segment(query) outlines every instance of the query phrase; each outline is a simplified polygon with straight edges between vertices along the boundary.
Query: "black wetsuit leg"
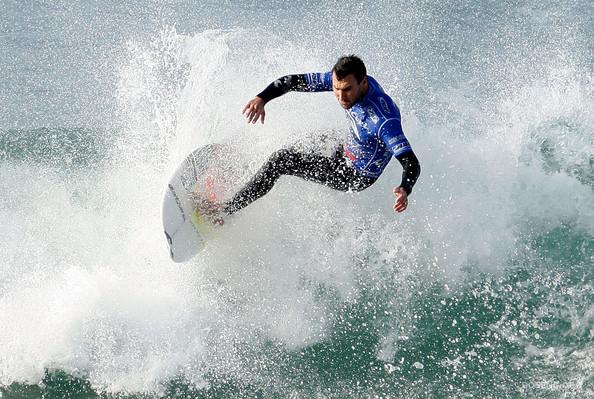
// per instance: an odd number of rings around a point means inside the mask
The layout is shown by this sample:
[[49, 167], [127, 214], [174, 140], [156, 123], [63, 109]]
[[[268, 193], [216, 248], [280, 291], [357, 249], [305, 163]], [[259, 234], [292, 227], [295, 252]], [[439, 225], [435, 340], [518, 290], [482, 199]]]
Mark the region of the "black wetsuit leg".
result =
[[281, 175], [291, 175], [319, 183], [340, 191], [360, 191], [372, 185], [376, 179], [369, 178], [358, 174], [354, 168], [344, 158], [342, 146], [333, 155], [329, 157], [311, 152], [301, 152], [295, 149], [283, 149], [274, 153], [252, 179], [231, 200], [224, 204], [223, 209], [225, 213], [231, 214], [247, 206], [252, 202], [268, 193]]

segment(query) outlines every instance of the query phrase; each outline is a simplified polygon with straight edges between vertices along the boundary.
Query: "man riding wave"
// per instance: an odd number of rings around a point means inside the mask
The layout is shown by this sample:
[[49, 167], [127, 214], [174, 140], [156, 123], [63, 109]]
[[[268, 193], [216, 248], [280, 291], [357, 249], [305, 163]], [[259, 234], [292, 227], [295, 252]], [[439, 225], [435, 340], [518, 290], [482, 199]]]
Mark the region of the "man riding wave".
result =
[[319, 183], [340, 191], [361, 191], [372, 185], [379, 177], [393, 156], [399, 161], [403, 168], [401, 183], [394, 188], [395, 202], [393, 207], [396, 212], [403, 212], [408, 207], [408, 198], [420, 173], [420, 165], [402, 129], [399, 109], [374, 78], [368, 75], [363, 61], [355, 56], [340, 57], [331, 72], [288, 75], [277, 79], [246, 104], [243, 111], [249, 123], [265, 122], [265, 103], [290, 91], [309, 92], [333, 91], [350, 122], [350, 138], [338, 148], [331, 157], [309, 152], [304, 152], [293, 148], [276, 151], [249, 182], [235, 194], [233, 198], [217, 207], [220, 213], [228, 215], [235, 213], [270, 191], [280, 176], [291, 175]]

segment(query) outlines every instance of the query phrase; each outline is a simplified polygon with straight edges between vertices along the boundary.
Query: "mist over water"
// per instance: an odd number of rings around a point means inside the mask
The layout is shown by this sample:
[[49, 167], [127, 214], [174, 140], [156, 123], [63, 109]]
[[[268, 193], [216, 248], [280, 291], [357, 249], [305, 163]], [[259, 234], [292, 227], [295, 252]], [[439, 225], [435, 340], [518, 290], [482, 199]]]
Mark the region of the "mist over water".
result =
[[[594, 254], [594, 129], [592, 79], [593, 12], [587, 1], [562, 4], [386, 2], [345, 5], [340, 2], [236, 5], [134, 2], [127, 7], [106, 1], [79, 5], [34, 3], [23, 9], [8, 1], [7, 36], [0, 41], [8, 74], [0, 83], [7, 91], [8, 112], [0, 119], [0, 392], [4, 396], [115, 395], [169, 397], [588, 397], [593, 394]], [[345, 194], [291, 177], [282, 177], [270, 193], [233, 217], [200, 255], [182, 266], [169, 261], [159, 213], [164, 185], [177, 164], [194, 148], [217, 141], [237, 147], [237, 162], [253, 173], [273, 150], [301, 141], [346, 131], [347, 123], [332, 94], [290, 93], [268, 104], [265, 125], [248, 126], [240, 112], [245, 103], [275, 78], [290, 73], [328, 70], [345, 53], [361, 54], [370, 72], [401, 107], [404, 129], [423, 167], [406, 213], [394, 215], [392, 187], [400, 181], [401, 167], [394, 161], [375, 185], [359, 194]], [[17, 62], [29, 47], [30, 71]], [[78, 62], [46, 62], [64, 53]], [[42, 79], [46, 95], [38, 94]]]

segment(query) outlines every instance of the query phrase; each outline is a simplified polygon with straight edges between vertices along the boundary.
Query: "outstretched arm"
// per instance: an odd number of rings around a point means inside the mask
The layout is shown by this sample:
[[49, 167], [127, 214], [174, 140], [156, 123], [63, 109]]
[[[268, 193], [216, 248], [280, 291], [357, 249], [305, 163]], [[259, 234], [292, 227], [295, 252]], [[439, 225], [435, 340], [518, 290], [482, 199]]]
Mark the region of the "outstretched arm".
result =
[[265, 103], [284, 94], [290, 91], [309, 91], [305, 74], [296, 74], [294, 75], [286, 75], [276, 80], [270, 84], [261, 92], [256, 96], [263, 99]]
[[267, 102], [284, 94], [290, 91], [312, 92], [313, 91], [327, 91], [331, 90], [331, 75], [320, 73], [310, 73], [308, 74], [297, 74], [284, 76], [274, 81], [255, 97], [249, 101], [243, 109], [243, 113], [246, 117], [249, 123], [255, 123], [259, 120], [264, 124], [265, 115], [265, 111], [264, 107]]

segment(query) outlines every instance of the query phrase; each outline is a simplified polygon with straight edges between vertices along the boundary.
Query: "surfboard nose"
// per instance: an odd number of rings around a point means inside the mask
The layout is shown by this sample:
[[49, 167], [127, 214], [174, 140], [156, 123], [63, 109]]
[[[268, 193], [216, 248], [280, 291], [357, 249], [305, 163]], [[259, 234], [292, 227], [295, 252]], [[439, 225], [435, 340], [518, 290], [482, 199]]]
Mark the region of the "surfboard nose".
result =
[[169, 248], [170, 257], [175, 262], [183, 262], [187, 261], [197, 254], [204, 246], [203, 240], [196, 230], [190, 216], [184, 208], [173, 187], [168, 187], [164, 196], [162, 210], [164, 233], [166, 237]]

